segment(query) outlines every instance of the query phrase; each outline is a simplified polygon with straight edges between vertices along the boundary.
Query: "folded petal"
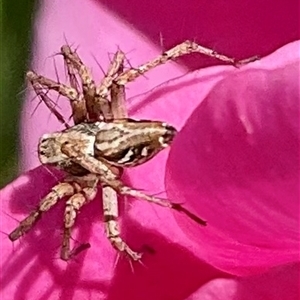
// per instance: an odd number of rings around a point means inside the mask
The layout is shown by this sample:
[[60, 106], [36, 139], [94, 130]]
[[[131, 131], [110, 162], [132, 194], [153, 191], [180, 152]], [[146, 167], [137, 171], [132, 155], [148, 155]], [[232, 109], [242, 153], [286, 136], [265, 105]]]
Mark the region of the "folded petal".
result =
[[295, 300], [299, 299], [299, 263], [292, 264], [286, 265], [274, 268], [263, 274], [240, 278], [220, 278], [214, 279], [204, 285], [186, 299], [187, 300], [199, 300], [197, 299], [211, 300], [263, 300], [267, 299], [278, 300], [284, 299]]
[[299, 52], [295, 51], [300, 45], [296, 42], [284, 47], [260, 62], [228, 76], [216, 85], [192, 114], [176, 138], [170, 152], [167, 168], [166, 185], [169, 197], [183, 203], [200, 217], [206, 219], [208, 223], [207, 228], [196, 227], [185, 218], [179, 218], [178, 222], [193, 241], [197, 241], [199, 256], [217, 268], [235, 275], [245, 275], [263, 271], [274, 266], [299, 260]]

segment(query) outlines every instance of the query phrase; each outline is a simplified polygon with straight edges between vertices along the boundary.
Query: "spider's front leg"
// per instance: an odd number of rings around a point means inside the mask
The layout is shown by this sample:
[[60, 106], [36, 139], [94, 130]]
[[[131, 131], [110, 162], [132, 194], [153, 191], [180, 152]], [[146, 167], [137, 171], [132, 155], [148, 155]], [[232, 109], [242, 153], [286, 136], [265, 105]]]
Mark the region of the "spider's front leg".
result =
[[124, 85], [129, 82], [133, 81], [138, 77], [153, 69], [158, 66], [166, 63], [170, 61], [174, 60], [179, 57], [193, 53], [197, 53], [214, 58], [223, 62], [231, 64], [237, 67], [250, 63], [259, 59], [259, 57], [255, 56], [241, 60], [236, 59], [219, 53], [211, 49], [202, 46], [193, 41], [187, 40], [168, 50], [163, 53], [155, 58], [141, 65], [136, 68], [132, 68], [127, 70], [122, 73], [114, 80], [116, 84], [120, 85]]

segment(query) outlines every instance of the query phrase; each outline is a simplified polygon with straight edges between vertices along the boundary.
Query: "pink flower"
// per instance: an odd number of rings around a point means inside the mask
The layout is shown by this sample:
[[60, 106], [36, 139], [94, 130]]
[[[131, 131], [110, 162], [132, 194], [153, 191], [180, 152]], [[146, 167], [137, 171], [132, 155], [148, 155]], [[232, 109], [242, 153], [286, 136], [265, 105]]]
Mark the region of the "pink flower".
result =
[[[157, 69], [129, 85], [127, 92], [129, 110], [131, 117], [164, 120], [181, 130], [170, 150], [165, 150], [151, 161], [127, 172], [126, 181], [132, 186], [153, 193], [167, 191], [168, 198], [181, 203], [209, 222], [206, 228], [200, 227], [178, 213], [137, 200], [122, 204], [122, 233], [127, 242], [136, 249], [148, 247], [143, 259], [143, 265], [135, 264], [133, 273], [127, 260], [121, 258], [116, 264], [116, 254], [104, 235], [100, 197], [85, 207], [79, 216], [74, 236], [79, 242], [90, 242], [91, 248], [81, 253], [69, 264], [57, 259], [60, 245], [63, 214], [63, 204], [46, 213], [40, 222], [24, 238], [12, 245], [6, 236], [2, 238], [1, 283], [4, 299], [250, 299], [298, 299], [299, 256], [299, 42], [293, 42], [257, 62], [237, 70], [230, 66], [212, 67], [184, 74], [213, 62], [209, 59], [195, 56], [181, 60], [179, 65], [171, 64]], [[245, 1], [234, 1], [222, 3], [191, 1], [177, 6], [166, 1], [151, 5], [132, 1], [114, 3], [112, 8], [105, 1], [73, 0], [71, 6], [69, 1], [45, 1], [36, 22], [33, 52], [33, 70], [55, 79], [52, 59], [44, 59], [59, 50], [64, 41], [64, 34], [70, 44], [79, 45], [79, 55], [92, 70], [98, 82], [102, 75], [91, 53], [104, 68], [109, 62], [107, 52], [114, 52], [118, 45], [125, 52], [132, 65], [138, 65], [160, 53], [159, 32], [164, 37], [164, 49], [186, 39], [198, 37], [197, 41], [241, 59], [255, 54], [267, 55], [280, 46], [297, 38], [296, 3], [276, 2], [271, 4], [264, 1], [266, 7]], [[31, 100], [34, 94], [30, 92], [22, 115], [22, 152], [23, 170], [32, 169], [1, 190], [1, 230], [8, 233], [18, 225], [11, 217], [21, 219], [29, 212], [57, 181], [59, 173], [54, 176], [38, 163], [36, 152], [37, 141], [41, 134], [63, 128], [42, 104], [31, 117], [37, 102]], [[68, 103], [62, 99], [58, 102], [65, 116], [69, 116]], [[57, 58], [58, 74], [64, 74], [63, 66]]]

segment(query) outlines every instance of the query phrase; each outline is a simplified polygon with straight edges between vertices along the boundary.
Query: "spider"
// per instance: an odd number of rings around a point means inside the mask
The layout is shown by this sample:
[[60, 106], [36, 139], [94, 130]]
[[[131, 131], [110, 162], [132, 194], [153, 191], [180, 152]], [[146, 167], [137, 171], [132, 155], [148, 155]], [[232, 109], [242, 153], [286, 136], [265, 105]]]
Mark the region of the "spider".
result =
[[[32, 71], [27, 71], [27, 77], [36, 93], [61, 123], [65, 125], [66, 129], [62, 131], [43, 135], [40, 139], [38, 147], [38, 153], [40, 162], [45, 165], [52, 165], [66, 172], [66, 177], [56, 185], [50, 191], [40, 202], [37, 208], [30, 213], [9, 236], [10, 240], [15, 241], [29, 231], [40, 218], [61, 199], [67, 198], [65, 207], [63, 237], [60, 258], [66, 261], [70, 259], [72, 252], [70, 248], [71, 231], [81, 207], [95, 198], [98, 187], [102, 187], [102, 195], [105, 230], [107, 236], [113, 247], [129, 256], [133, 261], [140, 261], [142, 254], [131, 249], [121, 238], [118, 223], [118, 195], [136, 197], [169, 208], [182, 212], [199, 224], [205, 226], [206, 222], [190, 212], [181, 205], [158, 197], [149, 195], [125, 185], [121, 179], [123, 168], [132, 167], [145, 163], [159, 152], [171, 144], [177, 132], [173, 126], [160, 121], [138, 120], [128, 119], [125, 103], [125, 84], [133, 80], [159, 65], [163, 64], [180, 56], [194, 52], [204, 54], [235, 65], [241, 65], [257, 59], [257, 56], [240, 62], [190, 41], [185, 41], [152, 60], [136, 68], [123, 70], [125, 55], [120, 49], [116, 52], [105, 76], [100, 84], [96, 85], [89, 70], [83, 63], [77, 53], [71, 49], [68, 45], [62, 46], [60, 53], [63, 57], [66, 65], [70, 86], [51, 80]], [[69, 126], [48, 96], [46, 89], [56, 91], [70, 100], [74, 126]]]

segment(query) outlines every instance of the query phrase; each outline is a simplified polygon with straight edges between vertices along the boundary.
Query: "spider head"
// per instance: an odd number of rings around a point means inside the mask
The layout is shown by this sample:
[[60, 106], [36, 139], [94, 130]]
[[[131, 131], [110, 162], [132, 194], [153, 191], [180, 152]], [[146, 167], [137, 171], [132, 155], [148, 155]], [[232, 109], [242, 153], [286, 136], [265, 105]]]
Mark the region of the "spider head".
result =
[[49, 164], [58, 165], [63, 161], [67, 160], [67, 156], [62, 153], [61, 150], [61, 144], [62, 144], [59, 138], [60, 133], [55, 133], [51, 134], [45, 134], [40, 138], [38, 146], [38, 153], [39, 159], [42, 164]]
[[38, 146], [38, 154], [40, 162], [44, 164], [52, 165], [70, 174], [77, 176], [81, 176], [86, 175], [88, 171], [76, 163], [72, 162], [70, 158], [61, 151], [62, 144], [68, 140], [68, 135], [66, 135], [62, 132], [56, 132], [58, 133], [45, 134], [40, 138]]

